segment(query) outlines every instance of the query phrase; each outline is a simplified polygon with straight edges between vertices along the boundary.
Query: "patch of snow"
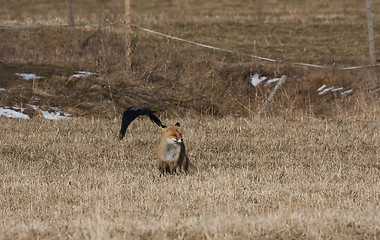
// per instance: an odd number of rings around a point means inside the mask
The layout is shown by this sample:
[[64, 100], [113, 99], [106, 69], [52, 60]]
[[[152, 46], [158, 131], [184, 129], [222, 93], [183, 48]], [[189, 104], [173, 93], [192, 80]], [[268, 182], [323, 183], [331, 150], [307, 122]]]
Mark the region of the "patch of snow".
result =
[[40, 111], [44, 118], [52, 120], [59, 120], [68, 119], [72, 119], [72, 114], [67, 114], [60, 111], [59, 108], [55, 107], [53, 107], [49, 108], [55, 112], [53, 112], [45, 111], [40, 109], [36, 106], [34, 105], [30, 105], [30, 104], [28, 105], [34, 109], [34, 110], [39, 111]]
[[341, 88], [337, 88], [330, 90], [333, 92], [345, 90], [344, 89], [343, 87], [339, 87]]
[[251, 78], [251, 84], [255, 87], [261, 82], [267, 79], [267, 77], [265, 76], [261, 77], [260, 75], [256, 73], [257, 74], [252, 75]]
[[269, 80], [265, 83], [264, 87], [265, 86], [268, 86], [272, 83], [277, 82], [281, 79], [279, 78], [274, 78]]
[[[72, 119], [72, 114], [66, 114], [59, 110], [59, 108], [55, 107], [49, 108], [54, 111], [44, 111], [38, 108], [37, 106], [28, 104], [28, 106], [32, 107], [35, 110], [41, 112], [42, 115], [47, 119], [53, 120]], [[14, 107], [10, 107], [4, 106], [6, 107], [0, 107], [0, 117], [17, 118], [30, 119], [30, 116], [26, 115], [27, 114], [22, 113], [25, 109], [26, 108]]]
[[25, 109], [21, 108], [18, 108], [14, 107], [16, 110], [10, 109], [6, 107], [5, 108], [1, 107], [0, 108], [0, 117], [1, 117], [16, 118], [30, 119], [31, 118], [27, 115], [21, 112], [15, 111], [18, 109], [23, 110]]
[[322, 85], [321, 87], [317, 89], [318, 92], [322, 91], [326, 86], [327, 85]]
[[343, 92], [341, 92], [341, 95], [345, 95], [350, 93], [354, 90], [351, 89], [349, 89]]
[[54, 120], [71, 119], [72, 119], [71, 114], [68, 114], [62, 113], [63, 115], [62, 114], [61, 116], [61, 112], [51, 112], [40, 110], [40, 111], [46, 119]]
[[4, 88], [0, 88], [0, 92], [3, 91], [7, 90]]
[[[277, 82], [281, 79], [279, 78], [268, 79], [268, 77], [266, 76], [260, 76], [260, 75], [256, 73], [253, 75], [251, 75], [251, 83], [254, 87], [258, 86], [261, 82], [266, 81], [265, 85], [264, 86], [266, 87], [273, 83]], [[297, 77], [292, 77], [295, 78]]]
[[92, 75], [96, 75], [96, 73], [89, 72], [83, 71], [77, 71], [76, 74], [72, 75], [72, 77], [78, 78], [83, 77], [87, 77]]
[[25, 80], [28, 80], [41, 78], [43, 77], [37, 76], [35, 74], [27, 73], [14, 73], [17, 75], [21, 77]]
[[345, 95], [352, 92], [354, 90], [350, 89], [348, 89], [344, 90], [346, 89], [342, 87], [336, 88], [332, 87], [326, 88], [326, 85], [322, 85], [321, 87], [317, 89], [318, 95], [322, 95], [325, 94], [330, 91], [332, 92], [336, 92], [340, 91], [341, 93], [341, 95]]
[[329, 87], [331, 88], [326, 88], [317, 94], [322, 95], [328, 92], [329, 91], [330, 91], [334, 89], [334, 87]]

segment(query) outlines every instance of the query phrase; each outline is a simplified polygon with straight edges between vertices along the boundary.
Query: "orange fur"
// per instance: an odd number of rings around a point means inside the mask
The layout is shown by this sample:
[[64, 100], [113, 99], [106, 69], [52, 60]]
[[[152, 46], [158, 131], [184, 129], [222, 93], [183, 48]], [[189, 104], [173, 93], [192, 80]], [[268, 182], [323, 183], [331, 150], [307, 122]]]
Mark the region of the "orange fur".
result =
[[179, 168], [180, 173], [183, 169], [187, 174], [189, 166], [189, 160], [186, 154], [186, 152], [179, 126], [174, 125], [163, 128], [163, 133], [158, 140], [156, 146], [156, 153], [159, 161], [159, 165], [160, 175], [166, 173], [164, 172], [171, 174], [175, 173], [177, 168]]

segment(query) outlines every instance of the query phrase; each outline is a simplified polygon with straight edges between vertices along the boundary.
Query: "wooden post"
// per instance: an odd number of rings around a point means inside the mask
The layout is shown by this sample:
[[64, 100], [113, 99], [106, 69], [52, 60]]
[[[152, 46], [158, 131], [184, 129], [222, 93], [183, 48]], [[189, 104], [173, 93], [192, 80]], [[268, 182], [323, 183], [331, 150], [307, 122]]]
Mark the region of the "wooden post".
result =
[[77, 45], [75, 29], [75, 24], [73, 15], [72, 4], [72, 0], [66, 0], [66, 3], [68, 11], [70, 22], [70, 24], [73, 28], [72, 29], [73, 43], [75, 50], [77, 49]]
[[259, 117], [261, 117], [262, 113], [263, 113], [268, 105], [272, 100], [275, 94], [281, 86], [284, 83], [287, 78], [286, 74], [285, 76], [284, 74], [280, 79], [266, 101], [265, 101], [263, 105], [258, 112], [256, 116]]
[[70, 21], [70, 25], [73, 26], [75, 25], [74, 20], [72, 8], [72, 0], [66, 0], [66, 3], [68, 11]]
[[369, 50], [371, 64], [376, 62], [375, 53], [374, 36], [373, 29], [372, 10], [372, 0], [366, 0], [367, 19], [368, 32], [369, 44]]
[[126, 50], [126, 71], [130, 71], [131, 69], [131, 35], [130, 16], [130, 0], [125, 0], [125, 35], [126, 47], [125, 52]]

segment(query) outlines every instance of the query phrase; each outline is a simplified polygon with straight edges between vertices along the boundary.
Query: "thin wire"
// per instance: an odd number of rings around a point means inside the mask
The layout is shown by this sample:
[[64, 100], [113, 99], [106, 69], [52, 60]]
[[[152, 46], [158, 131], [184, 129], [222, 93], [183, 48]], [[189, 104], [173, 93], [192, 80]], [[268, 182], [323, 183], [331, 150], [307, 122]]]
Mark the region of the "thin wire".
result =
[[[168, 38], [183, 42], [194, 45], [219, 51], [242, 55], [245, 56], [264, 61], [280, 63], [284, 61], [275, 59], [259, 56], [234, 50], [217, 47], [201, 43], [188, 40], [163, 33], [131, 24], [131, 26], [137, 29], [150, 33], [162, 36]], [[125, 24], [124, 19], [123, 21], [111, 22], [87, 24], [63, 25], [41, 25], [37, 26], [25, 25], [0, 25], [0, 30], [24, 30], [47, 29], [72, 28], [81, 27], [95, 27], [116, 25], [121, 24]], [[380, 63], [356, 66], [353, 66], [337, 68], [333, 66], [326, 66], [314, 64], [305, 63], [297, 62], [292, 62], [289, 64], [313, 68], [317, 68], [331, 70], [352, 70], [380, 66]]]

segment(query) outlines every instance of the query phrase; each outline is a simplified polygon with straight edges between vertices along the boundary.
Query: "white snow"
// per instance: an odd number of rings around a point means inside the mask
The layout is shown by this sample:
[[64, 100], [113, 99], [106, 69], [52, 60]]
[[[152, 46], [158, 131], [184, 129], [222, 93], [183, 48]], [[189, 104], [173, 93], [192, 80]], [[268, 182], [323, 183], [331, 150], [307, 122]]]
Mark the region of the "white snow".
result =
[[323, 90], [326, 86], [327, 85], [322, 85], [321, 87], [317, 89], [318, 92]]
[[265, 85], [264, 86], [266, 87], [270, 85], [272, 83], [278, 82], [280, 79], [281, 78], [276, 78], [268, 79], [268, 77], [266, 76], [261, 76], [260, 74], [256, 73], [253, 75], [251, 75], [251, 84], [255, 87], [261, 83], [261, 82], [266, 81]]
[[65, 114], [64, 112], [62, 116], [61, 113], [62, 112], [51, 112], [40, 110], [40, 111], [46, 119], [54, 120], [71, 119], [72, 119], [71, 114]]
[[265, 83], [264, 87], [265, 86], [268, 86], [272, 83], [277, 82], [281, 79], [279, 78], [274, 78], [269, 80]]
[[251, 78], [251, 84], [256, 87], [259, 83], [267, 79], [267, 77], [265, 76], [261, 77], [260, 75], [256, 73], [257, 74], [252, 75]]
[[350, 93], [354, 90], [348, 88], [346, 89], [342, 87], [337, 88], [333, 87], [326, 88], [326, 84], [324, 84], [319, 88], [317, 89], [318, 95], [322, 95], [327, 93], [328, 92], [338, 92], [339, 90], [340, 94], [345, 95]]
[[339, 87], [341, 88], [337, 88], [330, 90], [333, 92], [345, 90], [344, 89], [343, 87]]
[[21, 77], [25, 80], [28, 80], [41, 78], [43, 77], [37, 76], [35, 74], [29, 73], [14, 73], [17, 75]]
[[341, 95], [345, 95], [350, 93], [354, 90], [350, 89], [348, 90], [347, 90], [343, 92], [341, 92]]
[[0, 88], [0, 92], [3, 91], [7, 90], [4, 88]]
[[54, 110], [51, 112], [42, 110], [37, 107], [38, 106], [27, 104], [35, 110], [38, 111], [40, 111], [43, 116], [47, 119], [54, 120], [71, 119], [72, 119], [72, 114], [67, 114], [60, 111], [59, 108], [53, 107], [49, 109]]
[[[1, 117], [16, 118], [30, 119], [31, 118], [27, 115], [12, 109], [10, 109], [6, 107], [5, 108], [1, 107], [0, 108], [0, 117]], [[22, 111], [25, 109], [21, 108], [14, 108], [17, 109], [21, 109]]]
[[[350, 93], [354, 91], [353, 90], [349, 88], [340, 87], [336, 88], [333, 86], [328, 88], [326, 84], [324, 84], [316, 90], [318, 93], [318, 95], [323, 95], [329, 92], [340, 92], [342, 96]], [[270, 79], [269, 80], [267, 76], [261, 76], [260, 74], [256, 73], [252, 75], [251, 76], [251, 83], [254, 87], [258, 86], [261, 82], [265, 81], [265, 85], [264, 86], [266, 87], [273, 83], [277, 82], [281, 79], [280, 78], [276, 78]], [[295, 78], [297, 77], [292, 77]]]
[[[72, 119], [72, 114], [66, 114], [59, 110], [60, 109], [55, 107], [49, 108], [53, 111], [45, 111], [38, 108], [37, 106], [28, 104], [28, 106], [32, 107], [35, 110], [41, 112], [42, 115], [47, 119], [53, 120]], [[6, 106], [4, 107], [0, 107], [0, 117], [17, 118], [31, 119], [29, 118], [31, 117], [27, 115], [22, 112], [26, 109], [25, 108], [15, 107], [10, 107]]]
[[92, 75], [96, 75], [96, 73], [89, 72], [83, 71], [77, 71], [76, 74], [75, 74], [71, 76], [77, 78], [90, 76]]
[[317, 94], [322, 95], [328, 92], [329, 91], [330, 91], [334, 89], [334, 87], [329, 87], [331, 88], [325, 88], [320, 92]]
[[321, 87], [317, 89], [318, 95], [323, 95], [330, 91], [332, 92], [336, 92], [340, 91], [341, 95], [345, 95], [352, 92], [354, 90], [350, 89], [346, 89], [342, 87], [337, 88], [333, 87], [326, 88], [326, 85], [325, 84], [321, 86]]

